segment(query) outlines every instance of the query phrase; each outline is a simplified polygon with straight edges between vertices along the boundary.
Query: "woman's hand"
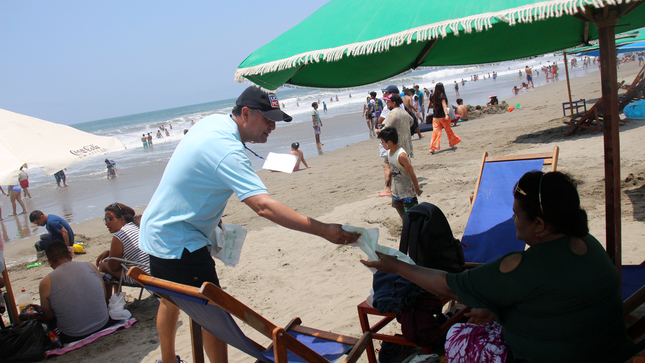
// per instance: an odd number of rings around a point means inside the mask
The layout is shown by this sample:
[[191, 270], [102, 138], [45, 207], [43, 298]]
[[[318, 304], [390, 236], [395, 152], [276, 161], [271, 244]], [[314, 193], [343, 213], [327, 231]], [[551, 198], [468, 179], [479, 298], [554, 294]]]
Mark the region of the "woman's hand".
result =
[[370, 261], [360, 260], [365, 266], [375, 268], [381, 272], [388, 273], [396, 273], [398, 263], [402, 263], [394, 256], [387, 255], [376, 251], [376, 254], [379, 256], [380, 260], [376, 261]]
[[97, 257], [96, 262], [96, 266], [98, 267], [103, 261], [103, 260], [109, 256], [110, 250], [106, 250]]
[[496, 321], [494, 315], [490, 310], [484, 309], [475, 309], [470, 312], [463, 315], [470, 318], [467, 322], [478, 325], [482, 325]]

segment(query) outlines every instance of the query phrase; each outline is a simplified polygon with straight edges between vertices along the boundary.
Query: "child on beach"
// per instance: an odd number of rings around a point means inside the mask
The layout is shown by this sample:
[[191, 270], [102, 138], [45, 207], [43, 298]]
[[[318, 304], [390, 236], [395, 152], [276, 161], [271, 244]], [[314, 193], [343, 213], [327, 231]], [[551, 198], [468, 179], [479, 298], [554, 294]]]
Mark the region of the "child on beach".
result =
[[320, 136], [322, 124], [322, 122], [319, 116], [319, 114], [317, 110], [318, 108], [318, 103], [313, 101], [312, 105], [313, 109], [311, 114], [312, 116], [313, 126], [315, 134], [316, 145], [319, 147], [325, 145], [320, 142]]
[[423, 191], [421, 190], [416, 176], [406, 151], [398, 145], [398, 134], [395, 128], [387, 127], [380, 131], [378, 136], [385, 150], [388, 150], [388, 159], [393, 179], [392, 200], [392, 205], [397, 211], [402, 219], [406, 211], [410, 208], [418, 204], [417, 195], [421, 195]]

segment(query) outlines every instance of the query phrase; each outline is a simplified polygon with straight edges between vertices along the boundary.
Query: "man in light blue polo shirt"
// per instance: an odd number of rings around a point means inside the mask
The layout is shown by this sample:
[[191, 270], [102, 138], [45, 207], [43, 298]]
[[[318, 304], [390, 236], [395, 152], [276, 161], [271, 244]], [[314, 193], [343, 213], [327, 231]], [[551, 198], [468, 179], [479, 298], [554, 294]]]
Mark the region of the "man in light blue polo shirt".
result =
[[[269, 196], [266, 188], [253, 169], [244, 149], [245, 142], [265, 143], [274, 129], [276, 121], [291, 121], [291, 117], [281, 110], [276, 96], [251, 85], [239, 96], [231, 115], [211, 115], [201, 120], [184, 136], [167, 165], [159, 185], [142, 217], [139, 241], [140, 248], [150, 255], [150, 269], [153, 276], [180, 283], [199, 287], [205, 280], [219, 285], [214, 262], [208, 251], [209, 239], [218, 224], [230, 196], [235, 193], [239, 199], [261, 216], [288, 228], [317, 235], [337, 244], [353, 243], [359, 235], [343, 231], [340, 224], [325, 224], [297, 213]], [[164, 363], [176, 362], [174, 342], [179, 313], [179, 308], [162, 298], [157, 317], [157, 326]], [[211, 362], [225, 362], [227, 358], [227, 345], [204, 330], [204, 347]]]

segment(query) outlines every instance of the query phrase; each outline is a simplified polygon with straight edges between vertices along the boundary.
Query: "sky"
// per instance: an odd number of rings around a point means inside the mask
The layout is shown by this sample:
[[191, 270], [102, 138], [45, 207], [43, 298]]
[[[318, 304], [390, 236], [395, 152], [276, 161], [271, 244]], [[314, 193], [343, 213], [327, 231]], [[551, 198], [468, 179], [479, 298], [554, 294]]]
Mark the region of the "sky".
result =
[[249, 85], [236, 83], [233, 79], [236, 68], [251, 53], [309, 16], [330, 0], [286, 0], [264, 1], [256, 0], [234, 1], [206, 0], [168, 1], [164, 0], [96, 1], [40, 0], [28, 1], [0, 0], [0, 108], [62, 124], [71, 124], [208, 102], [236, 97]]

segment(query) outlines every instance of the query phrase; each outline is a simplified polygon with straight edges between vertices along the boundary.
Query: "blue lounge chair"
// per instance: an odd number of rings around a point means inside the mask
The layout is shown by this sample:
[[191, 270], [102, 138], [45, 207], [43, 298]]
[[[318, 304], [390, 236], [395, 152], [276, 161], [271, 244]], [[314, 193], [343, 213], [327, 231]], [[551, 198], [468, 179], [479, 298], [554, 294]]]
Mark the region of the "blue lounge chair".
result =
[[[294, 362], [329, 363], [340, 359], [343, 355], [348, 354], [342, 363], [355, 363], [371, 340], [371, 333], [365, 333], [360, 339], [302, 326], [299, 318], [295, 318], [284, 328], [278, 327], [212, 283], [206, 282], [199, 288], [183, 285], [152, 277], [139, 268], [131, 267], [127, 275], [144, 286], [149, 291], [175, 304], [191, 318], [191, 331], [194, 362], [205, 362], [202, 346], [201, 327], [221, 340], [260, 361], [268, 363], [274, 362], [279, 363]], [[236, 317], [271, 340], [271, 344], [266, 348], [250, 339], [243, 333], [231, 315]]]
[[559, 148], [555, 146], [553, 152], [509, 156], [489, 157], [487, 152], [484, 153], [468, 220], [462, 239], [467, 266], [471, 266], [490, 262], [507, 253], [525, 249], [525, 243], [516, 239], [516, 232], [512, 218], [513, 188], [522, 175], [533, 170], [542, 170], [544, 165], [551, 165], [551, 171], [556, 171]]

